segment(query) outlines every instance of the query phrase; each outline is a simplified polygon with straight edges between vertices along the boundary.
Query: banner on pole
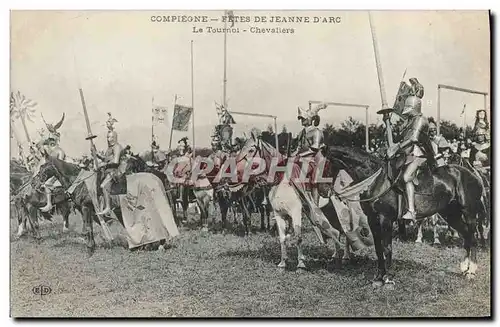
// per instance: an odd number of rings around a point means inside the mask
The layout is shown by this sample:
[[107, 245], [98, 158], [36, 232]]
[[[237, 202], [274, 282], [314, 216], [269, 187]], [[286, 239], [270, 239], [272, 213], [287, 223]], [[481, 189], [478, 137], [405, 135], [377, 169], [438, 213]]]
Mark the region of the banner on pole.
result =
[[179, 105], [176, 104], [174, 108], [174, 112], [173, 116], [172, 127], [173, 130], [182, 131], [188, 131], [189, 121], [190, 121], [193, 110], [193, 108], [191, 107]]
[[168, 110], [167, 107], [161, 106], [154, 106], [153, 109], [153, 119], [154, 123], [159, 124], [161, 124], [166, 123], [167, 119]]

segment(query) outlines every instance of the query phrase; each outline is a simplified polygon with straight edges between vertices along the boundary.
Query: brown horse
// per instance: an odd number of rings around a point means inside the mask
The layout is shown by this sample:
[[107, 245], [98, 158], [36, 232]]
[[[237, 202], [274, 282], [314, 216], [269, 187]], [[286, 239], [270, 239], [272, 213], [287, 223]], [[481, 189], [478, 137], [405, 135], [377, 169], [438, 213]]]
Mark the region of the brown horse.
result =
[[[460, 266], [461, 271], [469, 278], [474, 278], [477, 268], [475, 231], [477, 218], [484, 213], [483, 190], [480, 179], [468, 169], [455, 165], [450, 165], [437, 168], [433, 171], [425, 167], [418, 178], [419, 184], [416, 188], [415, 202], [418, 220], [439, 213], [464, 239], [465, 257]], [[399, 217], [398, 204], [398, 197], [401, 193], [401, 187], [389, 177], [389, 169], [386, 162], [362, 150], [351, 148], [332, 146], [327, 149], [326, 156], [331, 164], [330, 174], [334, 174], [336, 170], [342, 169], [346, 170], [356, 183], [366, 179], [382, 168], [382, 172], [366, 192], [362, 193], [360, 197], [361, 206], [368, 219], [374, 239], [376, 252], [378, 260], [378, 270], [374, 279], [374, 285], [381, 286], [385, 283], [395, 283], [391, 280], [392, 275], [389, 271], [392, 261], [392, 223]], [[322, 192], [332, 192], [326, 184]]]

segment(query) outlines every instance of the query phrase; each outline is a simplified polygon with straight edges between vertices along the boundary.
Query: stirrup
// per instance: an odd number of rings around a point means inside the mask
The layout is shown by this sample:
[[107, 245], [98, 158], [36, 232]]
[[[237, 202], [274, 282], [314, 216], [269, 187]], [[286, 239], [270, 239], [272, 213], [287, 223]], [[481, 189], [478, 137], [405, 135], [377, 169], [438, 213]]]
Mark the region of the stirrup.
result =
[[52, 211], [53, 205], [49, 205], [47, 202], [47, 205], [43, 206], [45, 207], [40, 208], [40, 212], [41, 211], [46, 213], [49, 212], [51, 209]]
[[402, 219], [407, 220], [416, 221], [416, 213], [413, 211], [408, 210], [402, 217]]
[[102, 211], [98, 212], [96, 212], [96, 215], [106, 215], [110, 213], [111, 212], [111, 208], [104, 208]]

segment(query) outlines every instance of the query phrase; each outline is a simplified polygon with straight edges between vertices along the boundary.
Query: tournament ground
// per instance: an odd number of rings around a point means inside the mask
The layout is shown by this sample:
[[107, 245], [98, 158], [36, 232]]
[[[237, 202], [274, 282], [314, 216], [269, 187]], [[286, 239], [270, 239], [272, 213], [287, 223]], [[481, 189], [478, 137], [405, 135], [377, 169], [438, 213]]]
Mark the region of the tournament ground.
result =
[[[16, 317], [268, 317], [396, 317], [440, 316], [449, 317], [490, 317], [490, 250], [480, 250], [478, 257], [478, 276], [471, 282], [459, 274], [459, 262], [464, 254], [464, 250], [454, 246], [437, 248], [427, 244], [394, 242], [394, 268], [396, 284], [394, 288], [373, 289], [371, 282], [376, 262], [373, 248], [357, 254], [351, 263], [340, 267], [331, 262], [332, 246], [322, 247], [312, 231], [307, 229], [304, 242], [308, 271], [280, 270], [276, 267], [280, 256], [278, 239], [266, 233], [255, 233], [247, 237], [209, 233], [204, 235], [198, 230], [181, 230], [181, 235], [171, 243], [171, 248], [164, 251], [131, 251], [127, 249], [123, 229], [117, 224], [111, 227], [117, 237], [110, 248], [105, 248], [103, 238], [96, 236], [97, 248], [93, 257], [87, 258], [83, 240], [79, 235], [82, 220], [78, 215], [70, 217], [70, 232], [62, 234], [62, 220], [59, 216], [52, 222], [41, 225], [42, 241], [37, 241], [30, 237], [16, 238], [17, 222], [11, 218], [11, 316]], [[32, 288], [39, 285], [50, 286], [51, 294], [42, 297], [33, 293]], [[290, 250], [291, 266], [296, 266], [296, 250]], [[253, 226], [258, 226], [258, 217], [254, 216]]]

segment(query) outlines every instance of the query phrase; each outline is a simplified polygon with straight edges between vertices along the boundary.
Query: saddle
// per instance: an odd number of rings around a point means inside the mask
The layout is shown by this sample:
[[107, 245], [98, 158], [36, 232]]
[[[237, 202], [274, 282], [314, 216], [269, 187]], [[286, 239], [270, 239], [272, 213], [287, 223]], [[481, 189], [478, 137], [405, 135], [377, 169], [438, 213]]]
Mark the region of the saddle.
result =
[[[127, 181], [126, 174], [118, 174], [113, 177], [111, 181], [110, 192], [111, 195], [123, 195], [127, 194]], [[100, 186], [103, 181], [104, 181], [106, 175], [102, 170], [98, 170], [97, 175], [97, 194], [98, 196], [102, 195], [102, 189]]]
[[[399, 154], [393, 159], [388, 162], [388, 175], [389, 179], [394, 186], [400, 193], [404, 193], [405, 187], [403, 177], [403, 172], [410, 163], [406, 163], [406, 159], [405, 155]], [[441, 167], [438, 167], [431, 162], [431, 164], [428, 159], [426, 162], [419, 167], [415, 174], [413, 181], [413, 183], [416, 187], [416, 191], [418, 192], [417, 189], [424, 190], [432, 187], [434, 184], [433, 174]]]

